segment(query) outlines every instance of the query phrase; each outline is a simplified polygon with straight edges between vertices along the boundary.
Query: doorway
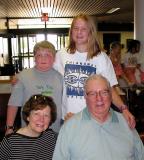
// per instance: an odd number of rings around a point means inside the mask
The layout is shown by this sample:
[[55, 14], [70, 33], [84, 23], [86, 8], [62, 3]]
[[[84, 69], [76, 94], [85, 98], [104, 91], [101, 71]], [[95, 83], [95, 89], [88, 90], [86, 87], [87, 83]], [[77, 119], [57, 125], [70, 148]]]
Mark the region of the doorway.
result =
[[103, 35], [103, 39], [104, 49], [105, 49], [107, 54], [109, 54], [110, 48], [110, 44], [115, 41], [121, 42], [120, 41], [121, 36], [120, 33], [104, 33]]

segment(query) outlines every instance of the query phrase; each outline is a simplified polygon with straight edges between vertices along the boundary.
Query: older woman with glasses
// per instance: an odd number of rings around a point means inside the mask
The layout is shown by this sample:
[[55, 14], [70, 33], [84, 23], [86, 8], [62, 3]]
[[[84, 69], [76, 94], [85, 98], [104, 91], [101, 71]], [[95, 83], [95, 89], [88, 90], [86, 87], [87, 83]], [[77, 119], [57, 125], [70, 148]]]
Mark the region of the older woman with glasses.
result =
[[51, 160], [55, 146], [57, 135], [52, 129], [48, 129], [50, 125], [55, 122], [56, 118], [56, 105], [51, 97], [49, 97], [38, 94], [39, 95], [33, 95], [25, 104], [22, 113], [23, 118], [27, 125], [24, 127], [11, 134], [6, 136], [2, 141], [0, 145], [0, 154], [1, 160], [16, 159], [14, 160], [19, 159], [24, 160], [22, 159], [34, 160], [39, 159], [46, 160]]

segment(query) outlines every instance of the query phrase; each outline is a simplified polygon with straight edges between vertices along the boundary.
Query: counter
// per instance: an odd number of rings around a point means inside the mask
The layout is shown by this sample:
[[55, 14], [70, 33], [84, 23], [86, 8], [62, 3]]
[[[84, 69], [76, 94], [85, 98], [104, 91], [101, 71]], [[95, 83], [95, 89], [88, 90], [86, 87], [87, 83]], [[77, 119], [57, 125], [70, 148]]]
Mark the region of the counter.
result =
[[6, 93], [11, 93], [11, 76], [0, 76], [0, 94], [3, 93], [1, 94]]

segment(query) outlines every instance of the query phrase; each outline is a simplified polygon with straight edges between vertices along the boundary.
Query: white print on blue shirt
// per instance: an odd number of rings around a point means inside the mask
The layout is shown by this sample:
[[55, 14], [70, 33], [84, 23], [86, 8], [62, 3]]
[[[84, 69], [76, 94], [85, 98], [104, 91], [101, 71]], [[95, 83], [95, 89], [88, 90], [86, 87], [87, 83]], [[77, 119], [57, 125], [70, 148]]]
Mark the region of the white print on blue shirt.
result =
[[66, 92], [67, 96], [72, 96], [70, 97], [77, 96], [75, 97], [79, 96], [83, 96], [84, 94], [84, 90], [83, 86], [85, 81], [90, 75], [95, 74], [96, 74], [96, 67], [95, 67], [91, 65], [91, 66], [85, 63], [85, 65], [79, 64], [66, 64], [65, 66], [65, 70], [64, 77], [66, 88]]

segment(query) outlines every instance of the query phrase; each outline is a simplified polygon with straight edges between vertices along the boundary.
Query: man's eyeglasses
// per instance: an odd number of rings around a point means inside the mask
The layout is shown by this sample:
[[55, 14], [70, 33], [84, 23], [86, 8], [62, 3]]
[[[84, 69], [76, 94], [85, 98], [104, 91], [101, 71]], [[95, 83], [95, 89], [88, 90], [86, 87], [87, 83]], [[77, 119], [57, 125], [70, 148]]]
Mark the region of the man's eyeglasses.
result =
[[104, 98], [109, 96], [110, 91], [108, 90], [103, 90], [99, 91], [98, 92], [96, 91], [90, 91], [85, 94], [90, 98], [94, 98], [98, 96], [98, 95]]

